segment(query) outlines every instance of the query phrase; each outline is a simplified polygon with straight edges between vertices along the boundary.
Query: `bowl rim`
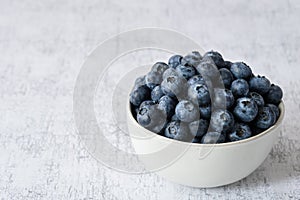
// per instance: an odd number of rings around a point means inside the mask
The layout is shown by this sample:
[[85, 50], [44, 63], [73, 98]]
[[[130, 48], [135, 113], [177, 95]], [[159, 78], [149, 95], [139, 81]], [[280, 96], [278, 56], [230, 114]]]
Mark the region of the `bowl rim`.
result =
[[140, 128], [141, 128], [145, 131], [150, 134], [155, 134], [155, 136], [168, 141], [182, 144], [195, 146], [202, 147], [207, 147], [212, 146], [217, 147], [232, 146], [245, 143], [251, 142], [256, 140], [268, 134], [280, 126], [283, 120], [285, 113], [285, 107], [283, 101], [280, 102], [278, 108], [279, 106], [280, 111], [280, 115], [277, 120], [276, 123], [269, 128], [258, 134], [254, 136], [249, 137], [249, 138], [237, 141], [231, 142], [222, 143], [208, 144], [195, 143], [182, 141], [177, 140], [165, 137], [149, 130], [143, 127], [139, 124], [138, 123], [133, 116], [132, 112], [131, 111], [131, 105], [129, 101], [128, 102], [127, 111], [131, 121], [133, 121], [134, 125], [135, 125]]

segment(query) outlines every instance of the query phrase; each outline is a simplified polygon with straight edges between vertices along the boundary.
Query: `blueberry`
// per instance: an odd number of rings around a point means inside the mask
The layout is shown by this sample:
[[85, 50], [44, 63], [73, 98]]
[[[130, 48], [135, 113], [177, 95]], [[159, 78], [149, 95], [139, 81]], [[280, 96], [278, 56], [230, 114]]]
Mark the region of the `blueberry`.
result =
[[201, 119], [200, 120], [194, 121], [190, 123], [189, 124], [189, 129], [191, 134], [195, 137], [200, 137], [207, 133], [208, 128], [209, 124], [207, 120]]
[[264, 130], [265, 129], [261, 129], [254, 126], [251, 127], [252, 136], [257, 135], [263, 132]]
[[207, 104], [209, 105], [201, 106], [200, 105], [199, 110], [201, 118], [209, 120], [211, 117], [211, 105]]
[[220, 74], [222, 80], [221, 80], [226, 88], [230, 88], [231, 84], [233, 80], [233, 76], [231, 72], [227, 69], [226, 68], [222, 68], [219, 70]]
[[176, 105], [177, 104], [176, 100], [175, 100], [172, 98], [166, 95], [162, 96], [159, 100], [158, 105], [158, 109], [162, 110], [169, 118], [174, 114]]
[[221, 143], [225, 142], [225, 136], [222, 134], [218, 132], [209, 132], [205, 134], [202, 138], [201, 143], [204, 144], [210, 144]]
[[225, 63], [223, 59], [221, 54], [215, 51], [208, 51], [210, 52], [206, 52], [203, 57], [206, 58], [208, 57], [213, 60], [213, 61], [218, 68], [221, 68], [225, 66]]
[[157, 105], [155, 103], [154, 105], [148, 104], [143, 105], [145, 106], [140, 106], [137, 116], [137, 120], [140, 125], [152, 131], [157, 133], [161, 131], [164, 127], [166, 123], [166, 118], [164, 114], [163, 114], [161, 110], [157, 109]]
[[214, 81], [212, 80], [217, 80], [220, 76], [219, 72], [216, 66], [212, 60], [208, 58], [203, 58], [199, 64], [196, 68], [200, 75], [201, 74], [206, 82], [208, 80]]
[[275, 113], [276, 118], [277, 120], [280, 114], [280, 110], [279, 109], [276, 105], [272, 104], [266, 104], [266, 107], [270, 107], [273, 112]]
[[205, 84], [205, 80], [203, 78], [200, 74], [196, 75], [195, 75], [188, 80], [188, 85], [192, 85], [196, 83], [203, 84]]
[[197, 84], [191, 85], [189, 86], [188, 91], [188, 95], [190, 99], [191, 100], [195, 103], [201, 106], [201, 105], [205, 105], [209, 103], [210, 103], [210, 94], [208, 89], [206, 85], [202, 84], [201, 84], [195, 83]]
[[152, 67], [151, 71], [156, 72], [162, 75], [169, 67], [166, 63], [162, 62], [158, 62], [156, 63], [152, 66]]
[[135, 80], [134, 87], [138, 87], [144, 85], [146, 85], [145, 80], [145, 76], [141, 76], [139, 77]]
[[193, 51], [193, 52], [187, 55], [181, 60], [181, 64], [187, 66], [185, 65], [196, 67], [200, 62], [202, 58], [201, 54], [197, 51]]
[[258, 93], [262, 95], [267, 94], [270, 89], [271, 84], [269, 80], [265, 77], [263, 76], [259, 76], [259, 75], [256, 77], [252, 77], [249, 82], [249, 84], [250, 90]]
[[231, 86], [231, 90], [234, 96], [237, 97], [247, 96], [247, 95], [249, 91], [249, 86], [247, 82], [243, 79], [238, 79], [234, 81], [233, 81]]
[[168, 76], [167, 78], [163, 80], [161, 84], [161, 88], [164, 93], [165, 94], [171, 97], [174, 97], [181, 98], [185, 96], [186, 88], [186, 83], [183, 79], [182, 77], [176, 76]]
[[195, 120], [200, 118], [198, 107], [190, 101], [186, 100], [181, 100], [177, 105], [175, 109], [175, 113], [176, 113], [178, 119], [184, 122], [190, 122], [195, 121]]
[[157, 72], [151, 71], [146, 75], [145, 79], [146, 85], [152, 90], [155, 86], [159, 85], [162, 81], [162, 74], [161, 74]]
[[210, 121], [212, 129], [214, 130], [221, 133], [222, 132], [226, 132], [229, 130], [231, 130], [235, 122], [234, 123], [234, 118], [232, 114], [227, 110], [224, 110], [218, 109], [214, 111], [211, 116], [211, 121]]
[[139, 109], [143, 107], [155, 105], [156, 103], [154, 101], [150, 100], [146, 100], [144, 101], [140, 104]]
[[185, 78], [188, 79], [195, 75], [196, 71], [194, 67], [193, 66], [185, 65], [187, 66], [182, 65], [178, 65], [176, 69], [176, 71], [180, 74]]
[[230, 141], [237, 141], [245, 139], [251, 137], [252, 133], [250, 128], [247, 124], [243, 123], [237, 123], [236, 125], [235, 123], [234, 131], [228, 134], [228, 137]]
[[255, 122], [256, 127], [263, 129], [266, 129], [272, 126], [276, 121], [276, 116], [272, 109], [269, 107], [264, 107], [260, 108], [256, 119]]
[[196, 137], [192, 139], [192, 143], [201, 143], [201, 138], [197, 137]]
[[227, 89], [214, 88], [214, 94], [213, 105], [217, 108], [229, 108], [234, 104], [235, 100], [233, 95], [231, 91]]
[[154, 88], [151, 92], [151, 96], [152, 100], [157, 101], [164, 95], [163, 91], [161, 90], [161, 86], [159, 85], [155, 87]]
[[258, 107], [260, 107], [264, 106], [265, 102], [264, 104], [264, 98], [259, 94], [255, 92], [250, 92], [249, 95], [249, 97], [255, 101]]
[[231, 65], [230, 70], [233, 75], [236, 79], [249, 79], [251, 77], [252, 73], [252, 71], [250, 67], [244, 63], [242, 62], [236, 62]]
[[279, 86], [272, 84], [268, 92], [265, 97], [267, 102], [273, 104], [277, 104], [275, 105], [279, 104], [283, 96], [283, 94], [282, 90]]
[[231, 61], [224, 61], [224, 67], [230, 70], [232, 63]]
[[165, 79], [170, 76], [180, 76], [182, 75], [178, 73], [175, 69], [171, 68], [167, 69], [163, 74], [163, 79]]
[[254, 120], [257, 115], [258, 111], [258, 107], [254, 100], [250, 98], [246, 97], [242, 97], [242, 98], [237, 99], [235, 109], [234, 107], [233, 113], [237, 119], [243, 122], [250, 122]]
[[143, 85], [142, 86], [136, 87], [134, 87], [130, 94], [130, 101], [134, 106], [138, 106], [145, 100], [150, 99], [150, 95], [151, 91], [150, 90], [147, 86]]
[[171, 118], [171, 121], [180, 121], [175, 113]]
[[180, 55], [172, 55], [174, 56], [170, 57], [168, 62], [169, 66], [175, 69], [181, 62], [182, 58], [182, 56]]
[[172, 121], [167, 125], [165, 129], [165, 133], [164, 135], [169, 138], [181, 141], [190, 141], [192, 140], [192, 136], [190, 135], [189, 130], [186, 124], [179, 121]]

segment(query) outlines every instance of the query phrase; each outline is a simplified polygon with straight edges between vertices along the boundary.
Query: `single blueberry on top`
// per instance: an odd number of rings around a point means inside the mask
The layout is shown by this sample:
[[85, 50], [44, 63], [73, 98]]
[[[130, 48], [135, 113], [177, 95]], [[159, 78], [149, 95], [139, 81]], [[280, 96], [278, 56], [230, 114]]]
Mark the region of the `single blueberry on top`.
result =
[[249, 97], [253, 99], [256, 103], [258, 107], [260, 107], [264, 106], [265, 102], [264, 103], [264, 98], [259, 94], [255, 92], [250, 92], [249, 95]]
[[263, 129], [267, 129], [273, 125], [276, 121], [276, 115], [273, 110], [269, 107], [263, 107], [261, 108], [260, 108], [256, 119], [254, 124], [255, 124], [257, 128]]
[[167, 117], [172, 117], [173, 113], [174, 115], [176, 105], [177, 103], [177, 101], [170, 97], [166, 95], [162, 96], [159, 100], [158, 105], [158, 109], [162, 110], [165, 114], [166, 112]]
[[236, 79], [236, 80], [232, 82], [231, 89], [232, 92], [235, 97], [238, 97], [247, 96], [249, 91], [249, 87], [248, 82], [243, 79]]
[[231, 87], [231, 84], [233, 80], [233, 76], [231, 72], [227, 69], [226, 68], [223, 68], [219, 69], [220, 74], [222, 83], [224, 84], [224, 87], [229, 88]]
[[237, 99], [235, 109], [234, 107], [233, 113], [237, 119], [243, 122], [250, 122], [254, 120], [257, 115], [258, 111], [258, 107], [254, 100], [250, 98], [246, 97], [242, 97], [242, 98]]
[[266, 95], [266, 97], [265, 97], [267, 102], [273, 104], [277, 104], [275, 105], [279, 104], [283, 96], [283, 94], [282, 90], [279, 86], [272, 84], [270, 88], [270, 89]]
[[162, 90], [161, 91], [161, 86], [159, 85], [155, 87], [154, 88], [151, 92], [151, 99], [154, 101], [158, 101], [164, 94]]
[[245, 139], [251, 137], [252, 133], [250, 128], [247, 124], [243, 123], [236, 123], [233, 132], [229, 133], [228, 136], [229, 140], [232, 141], [237, 141]]
[[211, 121], [210, 121], [212, 129], [216, 131], [222, 133], [220, 132], [224, 133], [232, 129], [233, 126], [235, 122], [234, 119], [233, 115], [227, 110], [218, 109], [214, 111], [211, 116]]
[[209, 57], [208, 58], [212, 59], [214, 63], [215, 63], [218, 68], [221, 68], [225, 66], [225, 63], [223, 58], [221, 54], [215, 51], [208, 51], [210, 52], [206, 52], [203, 57], [205, 58]]
[[193, 51], [193, 52], [187, 55], [181, 60], [181, 64], [183, 65], [187, 65], [195, 67], [198, 65], [202, 58], [201, 54], [197, 51]]
[[201, 118], [200, 117], [200, 116], [198, 107], [190, 101], [186, 100], [181, 100], [177, 105], [175, 109], [175, 113], [176, 113], [178, 119], [184, 122], [190, 122], [194, 121]]
[[192, 141], [192, 138], [194, 138], [190, 135], [189, 130], [186, 124], [179, 121], [172, 121], [166, 126], [165, 130], [164, 135], [169, 138], [181, 141]]
[[231, 91], [227, 89], [225, 89], [215, 88], [214, 91], [213, 106], [214, 104], [215, 108], [221, 108], [226, 109], [224, 108], [229, 108], [234, 104], [235, 100], [235, 99]]
[[180, 74], [185, 78], [188, 79], [195, 75], [196, 71], [194, 67], [193, 66], [185, 65], [179, 65], [176, 67], [176, 71]]
[[185, 82], [183, 77], [177, 76], [168, 76], [163, 80], [161, 84], [161, 88], [164, 93], [165, 94], [171, 97], [176, 97], [179, 99], [185, 97], [186, 89], [186, 82]]
[[158, 62], [156, 63], [152, 66], [151, 71], [156, 72], [162, 75], [169, 67], [166, 63], [162, 62]]
[[204, 144], [210, 144], [221, 143], [225, 142], [225, 138], [224, 134], [222, 134], [218, 132], [209, 132], [205, 134], [202, 138], [201, 143]]
[[190, 99], [192, 101], [197, 104], [201, 106], [201, 105], [205, 105], [209, 103], [210, 103], [210, 94], [208, 89], [206, 85], [202, 84], [201, 84], [195, 83], [197, 84], [191, 85], [189, 86], [188, 91], [188, 96]]
[[255, 77], [252, 77], [249, 81], [249, 86], [250, 90], [258, 93], [262, 95], [267, 94], [270, 89], [271, 84], [269, 80], [264, 76], [259, 76], [259, 75]]
[[233, 75], [236, 79], [249, 79], [251, 77], [252, 73], [252, 71], [250, 67], [244, 63], [242, 62], [236, 62], [231, 65], [230, 70]]
[[197, 83], [201, 84], [205, 84], [205, 80], [203, 78], [200, 74], [196, 75], [195, 75], [188, 80], [188, 85], [192, 85]]
[[210, 120], [211, 116], [211, 106], [209, 103], [208, 105], [200, 106], [199, 109], [200, 114], [201, 118], [205, 119]]
[[152, 90], [155, 86], [159, 85], [162, 81], [162, 74], [161, 74], [157, 72], [151, 71], [146, 75], [145, 79], [146, 85]]
[[189, 129], [191, 134], [195, 137], [200, 137], [207, 133], [208, 128], [209, 124], [207, 120], [201, 119], [200, 120], [194, 121], [190, 123], [189, 124]]
[[273, 112], [275, 113], [276, 119], [277, 120], [280, 115], [280, 111], [278, 107], [276, 105], [272, 104], [266, 104], [266, 107], [270, 107]]
[[169, 66], [175, 69], [181, 62], [182, 58], [182, 56], [180, 55], [172, 55], [174, 56], [170, 57], [168, 62]]
[[143, 85], [142, 86], [136, 87], [134, 87], [130, 94], [130, 101], [134, 106], [138, 106], [144, 101], [148, 99], [150, 99], [150, 92], [151, 92], [149, 88], [147, 86]]

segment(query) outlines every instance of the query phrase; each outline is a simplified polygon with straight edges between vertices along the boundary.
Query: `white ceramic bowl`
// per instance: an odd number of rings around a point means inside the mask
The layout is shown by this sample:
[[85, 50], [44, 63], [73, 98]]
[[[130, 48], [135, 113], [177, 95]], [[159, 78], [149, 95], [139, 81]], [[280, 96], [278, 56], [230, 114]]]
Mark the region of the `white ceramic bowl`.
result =
[[217, 187], [235, 182], [247, 176], [260, 166], [271, 150], [274, 143], [278, 136], [285, 111], [283, 102], [279, 106], [281, 113], [279, 118], [275, 125], [271, 127], [267, 130], [253, 137], [243, 140], [234, 142], [218, 144], [204, 144], [181, 142], [158, 135], [140, 126], [133, 117], [128, 106], [127, 114], [128, 120], [128, 127], [134, 148], [140, 159], [144, 163], [146, 170], [153, 171], [171, 181], [181, 184], [196, 187]]

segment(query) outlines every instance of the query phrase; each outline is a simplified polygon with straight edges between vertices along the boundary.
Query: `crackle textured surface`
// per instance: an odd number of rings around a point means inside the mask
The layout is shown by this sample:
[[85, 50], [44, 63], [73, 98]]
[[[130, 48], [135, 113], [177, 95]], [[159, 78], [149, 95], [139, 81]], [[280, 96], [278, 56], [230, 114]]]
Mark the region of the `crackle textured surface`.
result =
[[[295, 0], [279, 1], [260, 0], [235, 2], [222, 0], [210, 1], [195, 0], [187, 1], [154, 1], [68, 0], [47, 0], [43, 1], [23, 0], [0, 0], [0, 156], [0, 199], [7, 199], [181, 199], [300, 199], [300, 125], [298, 121], [300, 117], [300, 28], [299, 24], [300, 12], [300, 1]], [[270, 155], [256, 171], [246, 178], [236, 183], [222, 187], [210, 189], [200, 189], [187, 187], [172, 183], [154, 174], [132, 175], [115, 171], [99, 163], [89, 154], [77, 135], [73, 115], [73, 96], [74, 86], [82, 64], [89, 53], [102, 41], [115, 34], [139, 27], [162, 27], [176, 30], [192, 38], [206, 50], [214, 49], [222, 52], [227, 59], [234, 60], [243, 59], [250, 65], [256, 73], [265, 74], [274, 82], [282, 86], [285, 93], [286, 114], [282, 132]]]

